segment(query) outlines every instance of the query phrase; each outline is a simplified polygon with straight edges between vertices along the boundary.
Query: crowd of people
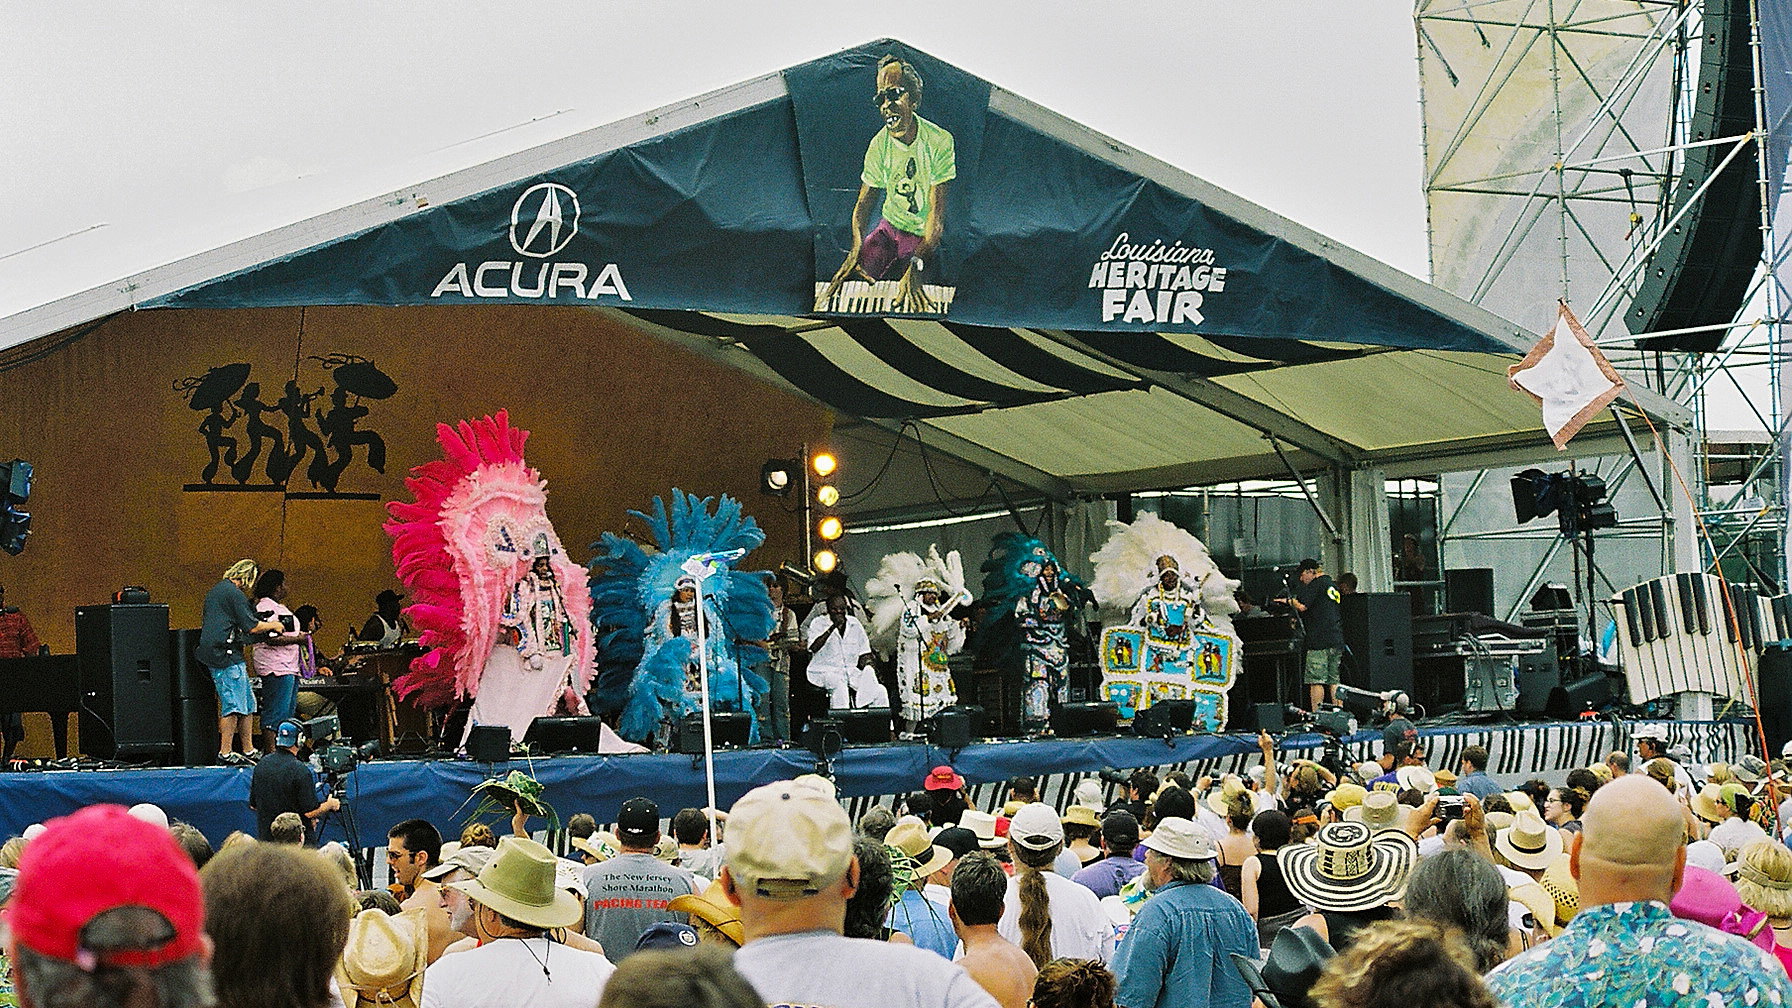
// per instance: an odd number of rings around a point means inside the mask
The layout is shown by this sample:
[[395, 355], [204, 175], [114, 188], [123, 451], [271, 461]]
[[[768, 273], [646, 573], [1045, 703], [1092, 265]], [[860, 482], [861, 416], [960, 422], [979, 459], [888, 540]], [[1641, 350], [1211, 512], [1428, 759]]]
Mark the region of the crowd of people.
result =
[[1304, 759], [1281, 764], [1272, 738], [1259, 736], [1264, 761], [1247, 775], [1215, 778], [1135, 771], [1111, 797], [1100, 779], [1081, 780], [1064, 810], [1043, 802], [1035, 780], [1010, 780], [1000, 809], [975, 808], [966, 779], [949, 765], [933, 768], [913, 794], [850, 819], [831, 782], [813, 774], [752, 789], [729, 809], [664, 810], [648, 795], [625, 801], [608, 830], [582, 812], [554, 831], [531, 834], [531, 808], [517, 802], [505, 834], [473, 821], [451, 842], [422, 818], [393, 824], [386, 835], [387, 888], [360, 890], [355, 863], [338, 843], [313, 848], [304, 815], [276, 814], [256, 838], [236, 833], [219, 845], [153, 807], [94, 806], [31, 828], [0, 848], [7, 1004], [260, 1008], [658, 1006], [1213, 1008], [1470, 1008], [1703, 1004], [1716, 1007], [1792, 1006], [1792, 860], [1775, 800], [1792, 789], [1784, 759], [1692, 766], [1659, 729], [1636, 731], [1637, 750], [1570, 773], [1562, 784], [1501, 786], [1480, 747], [1465, 749], [1456, 768], [1430, 766], [1417, 732], [1396, 721], [1379, 758], [1336, 772]]

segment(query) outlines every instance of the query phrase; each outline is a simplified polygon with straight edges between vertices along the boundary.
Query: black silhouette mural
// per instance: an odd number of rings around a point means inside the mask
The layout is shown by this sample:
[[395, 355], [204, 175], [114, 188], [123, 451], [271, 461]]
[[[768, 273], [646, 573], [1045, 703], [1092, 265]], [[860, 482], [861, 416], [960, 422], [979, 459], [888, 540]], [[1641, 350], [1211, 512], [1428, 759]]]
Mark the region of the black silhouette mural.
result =
[[263, 400], [262, 383], [250, 380], [251, 364], [238, 362], [210, 368], [204, 375], [178, 380], [173, 387], [201, 417], [198, 427], [210, 457], [197, 482], [183, 488], [195, 492], [220, 491], [281, 492], [296, 498], [378, 499], [379, 494], [342, 491], [339, 484], [358, 458], [375, 473], [385, 472], [385, 440], [375, 431], [361, 426], [373, 412], [366, 402], [386, 400], [397, 392], [397, 385], [369, 359], [355, 355], [337, 353], [310, 357], [332, 380], [333, 388], [318, 387], [307, 393], [297, 378], [285, 381], [282, 394], [271, 403]]

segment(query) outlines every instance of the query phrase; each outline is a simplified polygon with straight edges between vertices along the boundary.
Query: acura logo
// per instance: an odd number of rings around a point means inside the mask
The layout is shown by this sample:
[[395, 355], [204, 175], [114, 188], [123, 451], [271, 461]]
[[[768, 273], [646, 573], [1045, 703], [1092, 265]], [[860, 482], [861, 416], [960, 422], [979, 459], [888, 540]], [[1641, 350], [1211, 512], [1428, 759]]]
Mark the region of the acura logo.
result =
[[514, 204], [509, 232], [510, 243], [518, 254], [535, 258], [547, 258], [565, 248], [578, 231], [579, 205], [576, 194], [566, 186], [552, 182], [536, 184], [524, 192]]

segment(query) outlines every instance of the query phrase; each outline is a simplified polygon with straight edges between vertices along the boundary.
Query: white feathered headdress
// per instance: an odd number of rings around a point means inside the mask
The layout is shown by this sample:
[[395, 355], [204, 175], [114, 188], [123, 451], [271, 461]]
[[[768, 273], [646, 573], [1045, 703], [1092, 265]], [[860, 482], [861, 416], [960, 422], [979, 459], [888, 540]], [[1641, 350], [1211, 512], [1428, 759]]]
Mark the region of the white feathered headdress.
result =
[[954, 549], [941, 558], [936, 545], [930, 545], [926, 558], [907, 551], [885, 555], [878, 571], [866, 584], [866, 605], [872, 624], [866, 629], [874, 650], [887, 655], [896, 648], [901, 615], [919, 581], [930, 580], [939, 585], [944, 603], [948, 607], [970, 602], [971, 597], [965, 585], [960, 553]]
[[1223, 576], [1205, 546], [1192, 534], [1148, 511], [1130, 524], [1109, 520], [1110, 539], [1090, 557], [1095, 571], [1090, 587], [1109, 622], [1116, 616], [1123, 622], [1141, 593], [1154, 583], [1158, 575], [1157, 557], [1168, 555], [1176, 559], [1184, 582], [1199, 589], [1203, 605], [1215, 624], [1226, 634], [1233, 634], [1231, 617], [1240, 610], [1233, 595], [1241, 582]]

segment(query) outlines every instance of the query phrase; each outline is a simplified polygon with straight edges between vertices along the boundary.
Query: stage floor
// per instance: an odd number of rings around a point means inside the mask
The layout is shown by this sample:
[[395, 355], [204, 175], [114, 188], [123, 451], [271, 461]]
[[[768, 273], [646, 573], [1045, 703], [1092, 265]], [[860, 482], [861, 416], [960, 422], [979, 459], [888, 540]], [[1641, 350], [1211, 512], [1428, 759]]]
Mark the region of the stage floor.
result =
[[[665, 815], [706, 804], [701, 757], [640, 754], [519, 759], [495, 766], [462, 760], [382, 758], [359, 766], [346, 777], [346, 807], [353, 813], [362, 845], [379, 847], [389, 827], [408, 817], [425, 817], [448, 835], [456, 834], [472, 812], [471, 788], [488, 777], [523, 768], [546, 785], [546, 798], [562, 817], [585, 811], [607, 824], [623, 801], [642, 794], [656, 799]], [[855, 814], [873, 801], [918, 789], [931, 766], [949, 762], [968, 779], [978, 807], [997, 808], [1005, 795], [1003, 782], [1022, 775], [1043, 778], [1042, 798], [1062, 808], [1077, 782], [1105, 767], [1183, 769], [1193, 773], [1242, 772], [1260, 759], [1254, 734], [1187, 735], [1170, 740], [1116, 736], [983, 742], [953, 753], [922, 743], [849, 747], [833, 759], [829, 770]], [[90, 804], [151, 802], [202, 830], [216, 845], [233, 830], [254, 831], [254, 820], [247, 804], [251, 768], [190, 768], [48, 771], [0, 774], [0, 837], [17, 835], [27, 826]], [[1629, 750], [1634, 722], [1586, 721], [1523, 724], [1419, 726], [1433, 767], [1455, 766], [1464, 747], [1487, 746], [1491, 756], [1490, 771], [1502, 779], [1521, 779], [1600, 761], [1611, 749]], [[750, 787], [817, 770], [817, 757], [802, 748], [764, 748], [716, 753], [716, 799], [724, 810]], [[1726, 760], [1755, 749], [1752, 723], [1732, 722], [1665, 722], [1671, 741], [1687, 743], [1696, 761]], [[1318, 755], [1326, 739], [1310, 733], [1281, 736], [1277, 743], [1281, 759]], [[1380, 751], [1379, 732], [1362, 731], [1343, 742], [1346, 758], [1370, 758]], [[345, 839], [344, 821], [332, 814], [323, 832], [326, 839]]]

